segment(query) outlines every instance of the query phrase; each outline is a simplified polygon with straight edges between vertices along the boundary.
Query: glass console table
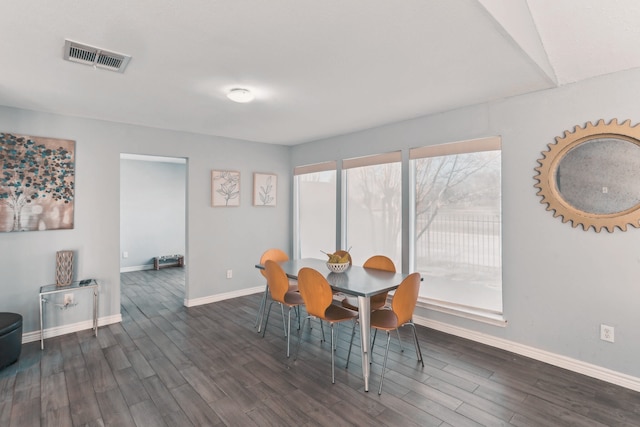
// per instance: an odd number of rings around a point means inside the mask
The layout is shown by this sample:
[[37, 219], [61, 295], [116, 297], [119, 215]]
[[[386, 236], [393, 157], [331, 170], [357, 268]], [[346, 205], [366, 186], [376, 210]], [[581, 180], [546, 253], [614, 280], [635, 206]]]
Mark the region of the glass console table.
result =
[[96, 337], [97, 337], [98, 327], [98, 317], [99, 295], [99, 285], [95, 279], [87, 279], [82, 281], [74, 282], [67, 286], [47, 285], [40, 287], [39, 296], [40, 322], [40, 332], [41, 350], [44, 349], [44, 338], [43, 315], [43, 305], [48, 302], [47, 297], [56, 294], [74, 292], [80, 290], [89, 289], [93, 290], [93, 329]]

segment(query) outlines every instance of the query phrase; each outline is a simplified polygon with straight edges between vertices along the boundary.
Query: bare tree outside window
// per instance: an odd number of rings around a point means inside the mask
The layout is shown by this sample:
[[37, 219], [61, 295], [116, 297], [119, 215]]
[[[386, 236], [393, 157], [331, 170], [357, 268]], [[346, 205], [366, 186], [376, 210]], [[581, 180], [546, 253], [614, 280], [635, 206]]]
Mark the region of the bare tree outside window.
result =
[[[433, 150], [416, 149], [416, 157], [411, 160], [414, 196], [413, 259], [412, 270], [423, 274], [425, 282], [420, 291], [421, 296], [437, 303], [450, 304], [494, 314], [502, 314], [501, 207], [501, 151], [495, 137], [477, 142], [452, 143], [453, 150], [459, 154], [427, 156], [449, 150], [446, 146], [438, 146]], [[385, 163], [360, 166], [352, 163], [343, 169], [343, 177], [346, 220], [343, 232], [355, 264], [361, 264], [372, 254], [382, 254], [391, 258], [398, 267], [402, 265], [402, 163], [395, 161]], [[326, 218], [335, 218], [335, 211], [324, 210], [320, 219], [318, 206], [308, 209], [322, 183], [318, 182], [319, 175], [311, 174], [304, 179], [297, 177], [299, 185], [299, 230], [318, 230], [313, 224], [325, 223]], [[297, 234], [303, 248], [311, 236], [309, 231]], [[316, 256], [317, 247], [311, 247], [310, 256]]]
[[414, 160], [415, 168], [415, 251], [416, 269], [430, 278], [434, 285], [427, 292], [435, 292], [430, 297], [463, 305], [476, 307], [495, 312], [502, 312], [501, 285], [501, 182], [500, 178], [501, 156], [497, 150], [418, 159]]
[[365, 166], [346, 170], [347, 206], [347, 246], [353, 246], [351, 253], [355, 263], [362, 263], [370, 256], [374, 254], [383, 254], [392, 259], [397, 266], [401, 266], [401, 242], [402, 214], [401, 187], [401, 163], [388, 163], [379, 165]]
[[420, 217], [419, 225], [416, 229], [416, 241], [428, 230], [440, 211], [451, 212], [500, 212], [500, 153], [490, 152], [481, 153], [470, 153], [447, 156], [426, 158], [416, 161], [416, 217]]

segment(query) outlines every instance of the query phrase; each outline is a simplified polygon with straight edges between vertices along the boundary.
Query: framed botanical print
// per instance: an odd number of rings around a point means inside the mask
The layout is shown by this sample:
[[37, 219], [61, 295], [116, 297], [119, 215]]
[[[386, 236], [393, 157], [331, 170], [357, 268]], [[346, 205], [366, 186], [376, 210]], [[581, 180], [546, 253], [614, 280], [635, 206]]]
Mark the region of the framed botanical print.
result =
[[269, 206], [271, 207], [276, 206], [277, 200], [277, 175], [266, 173], [254, 173], [254, 182], [253, 205], [256, 206]]
[[212, 204], [213, 207], [234, 207], [240, 205], [240, 172], [236, 171], [222, 170], [213, 170], [211, 178]]

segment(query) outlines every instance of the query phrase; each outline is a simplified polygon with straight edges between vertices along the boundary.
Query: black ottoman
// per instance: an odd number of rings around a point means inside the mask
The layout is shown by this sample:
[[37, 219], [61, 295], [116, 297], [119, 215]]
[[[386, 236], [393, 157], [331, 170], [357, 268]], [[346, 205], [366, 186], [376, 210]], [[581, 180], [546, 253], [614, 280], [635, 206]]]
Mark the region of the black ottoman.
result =
[[22, 340], [22, 325], [23, 319], [21, 315], [16, 313], [0, 312], [0, 369], [1, 369], [17, 361], [21, 352]]

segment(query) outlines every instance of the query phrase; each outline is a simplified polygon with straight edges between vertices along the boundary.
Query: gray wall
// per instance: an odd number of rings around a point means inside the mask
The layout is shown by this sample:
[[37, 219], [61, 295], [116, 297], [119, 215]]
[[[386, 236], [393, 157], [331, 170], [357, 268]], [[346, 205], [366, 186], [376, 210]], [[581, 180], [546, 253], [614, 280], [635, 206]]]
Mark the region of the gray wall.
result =
[[121, 272], [153, 267], [153, 258], [157, 256], [185, 254], [186, 185], [186, 164], [158, 161], [133, 160], [124, 158], [120, 163], [120, 255], [126, 251], [129, 257], [120, 259]]
[[[104, 321], [118, 317], [120, 312], [120, 153], [128, 153], [186, 158], [188, 162], [187, 227], [187, 279], [186, 298], [190, 300], [228, 293], [263, 285], [263, 279], [253, 266], [266, 247], [280, 247], [290, 253], [290, 160], [288, 147], [256, 143], [62, 116], [10, 108], [0, 107], [0, 127], [3, 131], [29, 135], [72, 139], [76, 141], [76, 170], [75, 228], [70, 230], [0, 234], [0, 270], [3, 274], [0, 283], [0, 310], [23, 313], [25, 334], [39, 329], [37, 295], [40, 285], [54, 282], [55, 252], [62, 249], [76, 250], [76, 277], [93, 277], [101, 283], [100, 316]], [[241, 172], [241, 206], [232, 208], [211, 208], [211, 169], [231, 169]], [[278, 206], [269, 208], [252, 206], [252, 172], [270, 172], [278, 174]], [[73, 309], [55, 312], [46, 327], [53, 327], [89, 319], [82, 310], [88, 306], [88, 299]], [[232, 268], [234, 274], [232, 279], [226, 279], [225, 271]]]
[[[587, 121], [616, 118], [640, 122], [640, 105], [635, 94], [640, 93], [640, 70], [632, 70], [550, 90], [413, 120], [291, 148], [38, 113], [0, 107], [0, 127], [3, 131], [76, 140], [77, 156], [75, 230], [0, 234], [1, 311], [16, 311], [25, 315], [25, 332], [37, 330], [37, 287], [53, 281], [56, 250], [73, 248], [78, 253], [76, 270], [79, 277], [94, 277], [102, 283], [100, 313], [102, 318], [119, 314], [119, 155], [123, 152], [188, 158], [187, 218], [188, 300], [261, 286], [262, 279], [252, 266], [266, 247], [277, 246], [290, 251], [291, 166], [479, 137], [502, 135], [503, 147], [503, 193], [504, 311], [508, 326], [498, 327], [424, 309], [417, 314], [436, 321], [591, 364], [640, 378], [640, 309], [640, 273], [639, 230], [597, 234], [572, 228], [547, 212], [535, 192], [533, 175], [540, 153], [562, 132]], [[242, 187], [240, 208], [210, 208], [210, 173], [213, 168], [240, 170]], [[278, 207], [257, 209], [251, 206], [252, 175], [254, 171], [278, 173]], [[615, 326], [616, 342], [612, 344], [599, 340], [599, 323]], [[234, 269], [234, 279], [225, 279], [225, 270]], [[56, 318], [55, 322], [68, 323], [74, 319]]]
[[[549, 143], [574, 126], [601, 119], [631, 119], [633, 124], [640, 122], [640, 104], [636, 95], [640, 92], [640, 70], [632, 70], [554, 89], [412, 120], [294, 147], [292, 151], [293, 166], [402, 149], [496, 135], [502, 136], [503, 186], [503, 272], [504, 314], [509, 323], [504, 328], [435, 311], [421, 310], [417, 313], [432, 321], [472, 331], [478, 334], [579, 361], [640, 378], [640, 308], [640, 230], [633, 228], [626, 232], [586, 232], [563, 223], [546, 211], [534, 189], [536, 161]], [[612, 344], [599, 340], [600, 323], [615, 326], [616, 343]], [[423, 286], [430, 284], [427, 276]]]

